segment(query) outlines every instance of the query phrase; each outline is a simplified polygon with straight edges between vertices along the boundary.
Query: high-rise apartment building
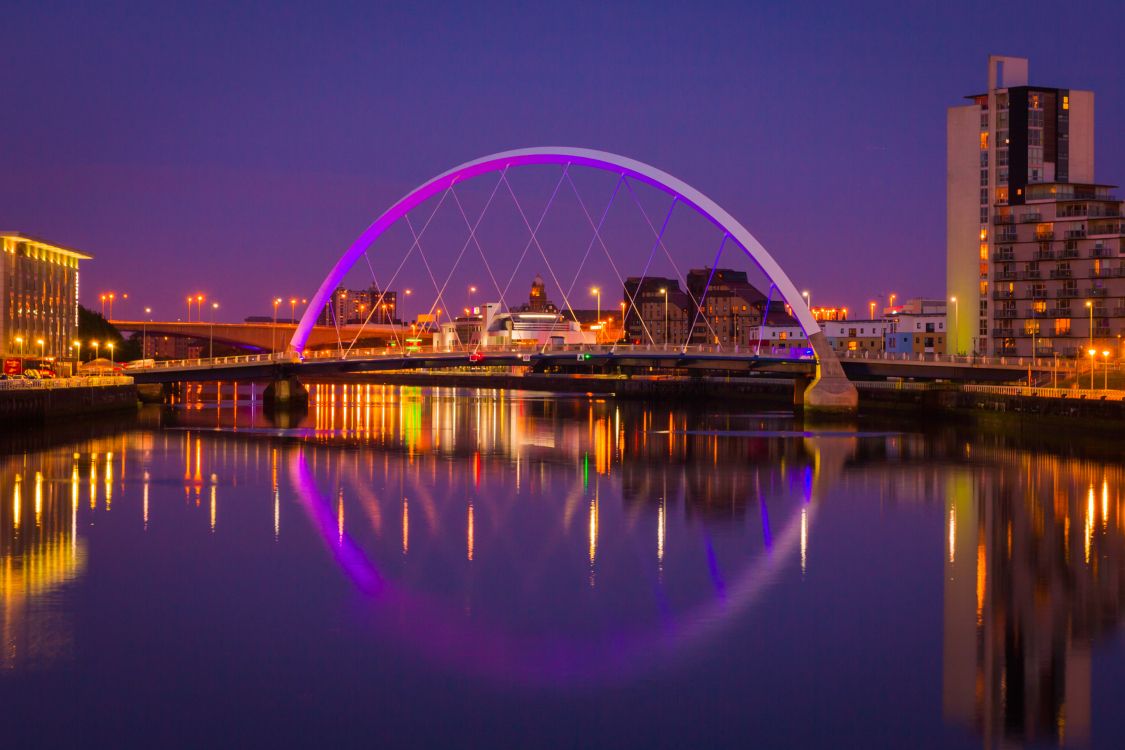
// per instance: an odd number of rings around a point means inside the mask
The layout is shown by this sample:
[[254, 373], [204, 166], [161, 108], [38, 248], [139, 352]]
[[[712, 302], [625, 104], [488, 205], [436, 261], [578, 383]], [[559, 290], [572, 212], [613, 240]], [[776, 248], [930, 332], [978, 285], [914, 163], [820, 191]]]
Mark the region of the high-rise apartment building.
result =
[[949, 108], [947, 120], [947, 285], [950, 303], [947, 309], [950, 352], [1029, 356], [1085, 356], [1087, 348], [1109, 349], [1119, 356], [1117, 335], [1125, 331], [1125, 270], [1121, 258], [1123, 236], [1122, 203], [1111, 194], [1113, 186], [1094, 183], [1094, 98], [1092, 92], [1029, 85], [1027, 59], [990, 56], [987, 92], [968, 97], [970, 104]]
[[77, 327], [79, 279], [78, 262], [91, 258], [86, 254], [16, 232], [0, 232], [0, 356], [37, 356], [66, 358], [75, 354], [72, 343]]

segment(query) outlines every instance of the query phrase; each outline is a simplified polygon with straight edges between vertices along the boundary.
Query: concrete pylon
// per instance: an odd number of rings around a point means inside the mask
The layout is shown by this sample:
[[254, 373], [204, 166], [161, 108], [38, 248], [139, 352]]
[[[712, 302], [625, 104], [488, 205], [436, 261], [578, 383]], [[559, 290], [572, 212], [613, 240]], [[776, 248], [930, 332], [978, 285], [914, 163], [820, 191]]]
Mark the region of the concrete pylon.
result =
[[804, 392], [803, 406], [806, 411], [826, 413], [854, 413], [858, 407], [858, 391], [847, 377], [837, 356], [822, 330], [809, 337], [811, 345], [817, 355], [817, 369], [815, 378]]

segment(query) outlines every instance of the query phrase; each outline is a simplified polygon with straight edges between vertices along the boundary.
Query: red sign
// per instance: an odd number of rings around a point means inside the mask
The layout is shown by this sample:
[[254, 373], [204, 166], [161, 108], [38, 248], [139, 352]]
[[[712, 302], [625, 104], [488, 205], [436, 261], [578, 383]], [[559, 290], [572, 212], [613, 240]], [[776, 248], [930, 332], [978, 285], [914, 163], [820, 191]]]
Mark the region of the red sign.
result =
[[9, 358], [4, 360], [3, 373], [6, 375], [22, 376], [23, 371], [20, 358]]

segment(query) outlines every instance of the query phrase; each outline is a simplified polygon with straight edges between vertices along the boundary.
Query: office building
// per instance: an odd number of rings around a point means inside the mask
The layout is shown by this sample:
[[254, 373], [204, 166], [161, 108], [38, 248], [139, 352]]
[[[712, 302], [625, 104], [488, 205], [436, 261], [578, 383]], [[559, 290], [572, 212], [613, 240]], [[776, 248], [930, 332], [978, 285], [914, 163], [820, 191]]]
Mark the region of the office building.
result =
[[79, 262], [90, 259], [89, 255], [16, 232], [0, 232], [0, 245], [4, 254], [0, 267], [0, 347], [5, 357], [24, 356], [39, 356], [65, 359], [73, 357], [75, 353], [72, 343], [77, 331], [79, 280]]
[[1094, 182], [1094, 97], [1092, 92], [1029, 85], [1027, 59], [995, 56], [989, 59], [987, 92], [968, 97], [970, 104], [949, 108], [947, 125], [947, 283], [950, 305], [947, 316], [951, 342], [958, 353], [1030, 356], [1034, 345], [1036, 356], [1081, 356], [1088, 347], [1118, 349], [1117, 336], [1125, 330], [1125, 270], [1120, 259], [1125, 228], [1121, 219], [1121, 203], [1112, 193], [1113, 186]]

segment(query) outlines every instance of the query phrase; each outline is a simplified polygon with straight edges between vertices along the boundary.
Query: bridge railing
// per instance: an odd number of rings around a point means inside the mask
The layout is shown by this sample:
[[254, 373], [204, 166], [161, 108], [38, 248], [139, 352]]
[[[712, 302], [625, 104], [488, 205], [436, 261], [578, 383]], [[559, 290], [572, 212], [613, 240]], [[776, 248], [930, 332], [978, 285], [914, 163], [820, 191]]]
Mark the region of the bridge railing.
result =
[[95, 387], [125, 385], [133, 384], [133, 378], [126, 376], [77, 376], [75, 377], [40, 379], [15, 378], [6, 380], [0, 380], [0, 390], [5, 391], [28, 390], [48, 390], [84, 387]]
[[[860, 360], [882, 362], [914, 362], [976, 366], [1031, 367], [1039, 369], [1053, 369], [1057, 367], [1060, 371], [1088, 369], [1087, 362], [1070, 358], [997, 356], [975, 355], [961, 355], [919, 352], [879, 352], [843, 351], [839, 356], [846, 360]], [[1103, 364], [1099, 360], [1099, 368]]]

